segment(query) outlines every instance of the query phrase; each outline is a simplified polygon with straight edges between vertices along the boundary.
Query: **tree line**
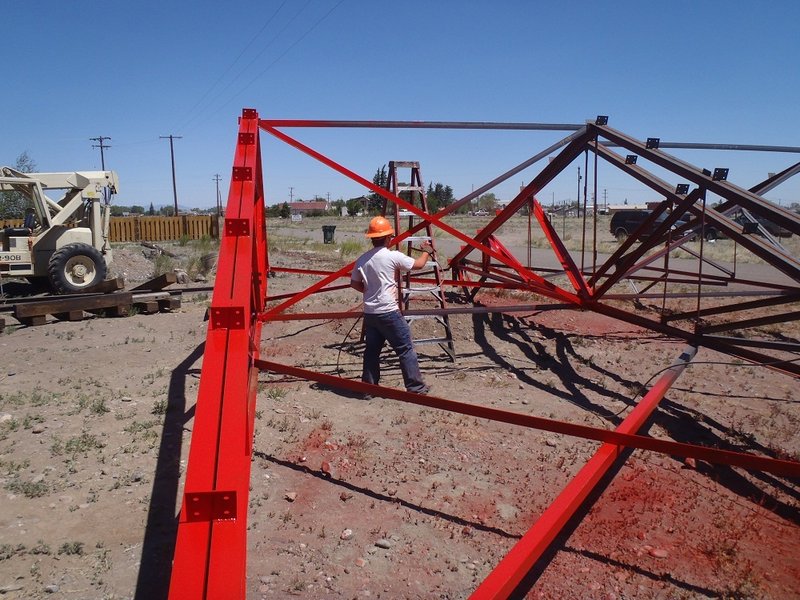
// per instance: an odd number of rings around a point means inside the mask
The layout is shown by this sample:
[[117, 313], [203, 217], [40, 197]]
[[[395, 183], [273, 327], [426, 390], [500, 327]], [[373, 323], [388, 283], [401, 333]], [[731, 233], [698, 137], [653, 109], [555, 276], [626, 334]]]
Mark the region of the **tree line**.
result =
[[[305, 212], [304, 216], [312, 216], [341, 215], [343, 208], [349, 217], [361, 214], [372, 215], [381, 214], [385, 210], [387, 214], [394, 214], [394, 204], [386, 201], [380, 194], [373, 192], [366, 195], [345, 200], [341, 198], [330, 202], [330, 208], [326, 211], [318, 210]], [[453, 189], [450, 185], [440, 182], [430, 182], [427, 187], [425, 194], [428, 212], [433, 214], [450, 205], [456, 201]], [[485, 193], [472, 202], [458, 208], [454, 214], [466, 214], [476, 210], [481, 210], [491, 214], [499, 205], [499, 201], [493, 193]], [[288, 202], [273, 205], [267, 208], [267, 217], [290, 218], [291, 212]], [[388, 184], [388, 176], [386, 164], [377, 169], [372, 181], [376, 186], [386, 189]], [[399, 195], [402, 199], [417, 206], [421, 206], [418, 192], [402, 191]], [[405, 186], [410, 184], [400, 182], [397, 186]]]
[[[381, 195], [374, 193], [355, 198], [333, 200], [328, 211], [310, 211], [304, 215], [309, 216], [342, 215], [342, 208], [350, 217], [360, 214], [375, 215], [383, 212], [385, 202], [387, 214], [394, 214], [394, 205], [385, 201]], [[454, 192], [452, 186], [439, 182], [430, 182], [426, 189], [426, 196], [428, 212], [433, 214], [455, 202]], [[29, 200], [20, 192], [5, 192], [0, 195], [0, 219], [22, 219]], [[155, 207], [152, 201], [147, 209], [141, 205], [128, 206], [115, 204], [111, 206], [111, 216], [174, 216], [174, 207], [170, 206]], [[456, 210], [456, 214], [465, 214], [476, 209], [492, 213], [498, 205], [498, 201], [494, 194], [488, 193], [480, 196], [477, 200]], [[38, 169], [35, 162], [26, 151], [18, 156], [14, 166], [16, 170], [25, 173], [32, 173]], [[288, 202], [267, 207], [267, 216], [274, 218], [290, 218], [291, 212]], [[377, 169], [372, 181], [377, 187], [386, 188], [388, 181], [386, 164]], [[402, 191], [400, 197], [416, 206], [422, 205], [417, 192]], [[192, 213], [216, 213], [215, 207], [206, 209], [192, 209]], [[409, 184], [399, 182], [400, 186]]]

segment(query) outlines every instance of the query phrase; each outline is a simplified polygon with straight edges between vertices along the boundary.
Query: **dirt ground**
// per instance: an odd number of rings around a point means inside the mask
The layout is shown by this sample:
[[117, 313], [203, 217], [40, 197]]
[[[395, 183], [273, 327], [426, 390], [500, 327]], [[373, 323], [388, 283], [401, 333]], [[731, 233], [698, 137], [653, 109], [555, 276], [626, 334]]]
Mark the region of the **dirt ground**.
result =
[[[381, 399], [365, 400], [303, 380], [261, 374], [251, 479], [247, 579], [248, 598], [467, 598], [593, 455], [598, 443]], [[187, 294], [178, 312], [72, 322], [51, 322], [42, 327], [7, 327], [0, 340], [0, 597], [85, 599], [164, 598], [200, 371], [209, 294]], [[525, 597], [613, 599], [636, 598], [800, 598], [800, 481], [635, 450], [537, 568]], [[649, 384], [682, 353], [685, 343], [589, 313], [545, 310], [544, 312], [452, 317], [457, 360], [452, 363], [436, 345], [419, 347], [421, 368], [435, 396], [611, 429], [629, 413]], [[668, 393], [647, 428], [651, 436], [800, 460], [800, 384], [793, 378], [704, 349]], [[359, 327], [351, 321], [298, 321], [265, 325], [261, 353], [266, 359], [351, 378], [360, 377]], [[288, 228], [271, 229], [272, 265], [332, 268], [345, 263], [359, 237], [340, 224], [337, 245], [317, 244], [318, 222], [304, 225], [309, 237], [291, 244]], [[360, 303], [354, 290], [314, 296], [302, 310], [346, 310]], [[314, 280], [280, 273], [269, 280], [269, 295], [299, 290]], [[402, 387], [397, 361], [387, 351], [383, 384]], [[763, 329], [764, 335], [800, 340], [799, 325]], [[509, 305], [527, 298], [486, 293], [478, 298], [486, 304]]]

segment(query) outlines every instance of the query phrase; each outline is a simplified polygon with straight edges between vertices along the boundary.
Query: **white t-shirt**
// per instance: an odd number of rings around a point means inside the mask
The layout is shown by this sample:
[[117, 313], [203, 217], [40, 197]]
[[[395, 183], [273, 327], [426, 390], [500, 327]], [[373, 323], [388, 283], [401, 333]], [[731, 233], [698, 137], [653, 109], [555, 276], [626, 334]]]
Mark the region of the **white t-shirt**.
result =
[[412, 270], [415, 260], [404, 253], [381, 246], [372, 249], [357, 259], [351, 277], [352, 281], [364, 283], [364, 312], [368, 314], [380, 314], [398, 310], [397, 286], [395, 278], [395, 274], [398, 270], [403, 272]]

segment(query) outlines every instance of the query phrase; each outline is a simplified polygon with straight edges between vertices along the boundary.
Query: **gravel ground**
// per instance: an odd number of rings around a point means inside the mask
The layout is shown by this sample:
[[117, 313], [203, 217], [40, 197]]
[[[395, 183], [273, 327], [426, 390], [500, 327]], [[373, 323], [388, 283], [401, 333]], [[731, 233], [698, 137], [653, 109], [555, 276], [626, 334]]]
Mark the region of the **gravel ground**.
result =
[[[248, 598], [466, 598], [535, 522], [594, 453], [597, 443], [381, 399], [364, 401], [306, 380], [260, 375], [248, 521]], [[6, 598], [120, 599], [164, 597], [201, 367], [208, 295], [194, 294], [176, 312], [6, 329], [0, 339], [0, 454], [0, 592]], [[800, 598], [800, 488], [797, 481], [637, 450], [537, 569], [528, 598], [754, 598]], [[420, 351], [422, 369], [436, 396], [611, 429], [637, 404], [640, 388], [681, 353], [684, 343], [589, 313], [551, 312], [453, 318], [458, 360], [452, 364], [433, 346]], [[695, 363], [670, 390], [647, 430], [652, 436], [793, 459], [800, 459], [800, 398], [797, 380], [702, 349]], [[350, 321], [268, 323], [263, 330], [262, 355], [278, 362], [357, 379], [361, 363], [358, 329]], [[341, 248], [310, 242], [269, 254], [272, 265], [329, 268], [342, 264]], [[115, 266], [131, 280], [150, 278], [154, 265], [136, 245], [117, 252]], [[342, 310], [359, 305], [354, 290], [311, 296], [300, 310]], [[269, 294], [281, 294], [310, 284], [299, 276], [281, 274], [269, 279]], [[766, 326], [760, 334], [800, 340], [800, 327], [791, 324], [778, 331]], [[396, 361], [386, 353], [385, 384], [401, 385]], [[513, 303], [516, 297], [485, 294], [484, 303]], [[187, 251], [186, 267], [199, 250]]]

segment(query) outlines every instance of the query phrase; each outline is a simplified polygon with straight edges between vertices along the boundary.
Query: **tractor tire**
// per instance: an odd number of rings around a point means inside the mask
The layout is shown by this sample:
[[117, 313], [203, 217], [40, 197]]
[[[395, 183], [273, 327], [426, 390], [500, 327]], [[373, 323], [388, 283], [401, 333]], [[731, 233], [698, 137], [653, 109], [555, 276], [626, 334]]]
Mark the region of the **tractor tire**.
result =
[[50, 259], [48, 269], [48, 275], [53, 291], [59, 294], [81, 293], [88, 290], [105, 280], [107, 269], [105, 260], [98, 250], [88, 244], [76, 243], [65, 246], [54, 252]]

